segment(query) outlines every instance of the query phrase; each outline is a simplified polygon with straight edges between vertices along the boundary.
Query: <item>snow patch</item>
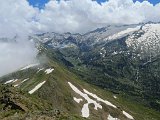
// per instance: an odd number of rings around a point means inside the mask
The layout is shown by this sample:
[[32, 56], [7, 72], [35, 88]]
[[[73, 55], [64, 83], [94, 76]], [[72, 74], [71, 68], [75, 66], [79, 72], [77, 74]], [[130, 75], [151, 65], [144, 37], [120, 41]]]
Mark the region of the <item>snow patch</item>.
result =
[[114, 95], [113, 97], [116, 99], [117, 99], [117, 96]]
[[32, 94], [40, 88], [46, 81], [44, 81], [40, 83], [36, 86], [34, 87], [36, 88], [34, 88], [27, 93]]
[[17, 87], [20, 85], [18, 84], [12, 86]]
[[91, 93], [88, 91], [84, 89], [83, 90], [84, 92], [89, 95], [96, 99], [96, 100], [104, 103], [109, 106], [116, 108], [118, 108], [110, 102], [102, 99], [103, 98], [99, 98], [96, 94]]
[[38, 73], [43, 70], [45, 69], [43, 68], [38, 68], [37, 74]]
[[73, 97], [74, 101], [77, 101], [75, 102], [79, 103], [84, 100], [80, 99], [79, 99], [75, 97]]
[[25, 67], [20, 70], [25, 70], [32, 67], [37, 66], [40, 64], [38, 63], [34, 64], [27, 65], [26, 67]]
[[120, 120], [120, 119], [112, 117], [109, 113], [108, 120]]
[[134, 28], [127, 28], [127, 29], [117, 33], [113, 35], [108, 37], [109, 40], [112, 40], [117, 39], [126, 35], [134, 32], [139, 30], [140, 28], [140, 26], [138, 26]]
[[24, 79], [21, 83], [21, 84], [30, 79], [28, 78], [26, 79]]
[[13, 80], [9, 80], [4, 83], [5, 84], [13, 83], [17, 81], [19, 79], [11, 79]]
[[117, 55], [118, 53], [119, 52], [115, 51], [111, 54], [113, 55]]
[[14, 87], [17, 87], [26, 81], [30, 79], [28, 78], [26, 79], [25, 79], [19, 84], [14, 85]]
[[[82, 110], [81, 109], [82, 117], [88, 118], [90, 114], [89, 111], [89, 104], [94, 104], [94, 109], [97, 110], [98, 110], [98, 108], [102, 109], [102, 106], [97, 102], [102, 102], [109, 106], [113, 107], [114, 108], [118, 108], [110, 102], [106, 100], [104, 100], [96, 95], [96, 94], [91, 93], [85, 89], [84, 88], [82, 93], [77, 87], [75, 87], [72, 83], [68, 82], [68, 83], [72, 90], [78, 94], [82, 97], [88, 102], [84, 104]], [[134, 119], [131, 115], [124, 111], [123, 112], [123, 113], [126, 117], [130, 119]], [[108, 120], [120, 120], [117, 118], [113, 118], [110, 114], [108, 117]], [[81, 99], [78, 99], [75, 97], [72, 98], [78, 103], [79, 103], [84, 100]], [[97, 100], [97, 101], [94, 100], [89, 97], [90, 96]], [[112, 97], [116, 98], [118, 97], [114, 96]]]
[[84, 103], [82, 110], [81, 109], [82, 115], [83, 117], [88, 118], [90, 114], [89, 113], [89, 106], [88, 108], [89, 104], [90, 103], [86, 103], [85, 105]]
[[47, 74], [53, 73], [51, 72], [55, 70], [51, 68], [48, 69], [46, 69], [45, 72]]
[[123, 113], [126, 117], [130, 119], [134, 119], [131, 115], [124, 111], [123, 112]]
[[89, 104], [94, 104], [95, 107], [93, 108], [96, 110], [98, 110], [98, 108], [102, 109], [102, 106], [98, 103], [92, 99], [91, 98], [90, 99], [88, 95], [82, 92], [72, 84], [73, 83], [68, 82], [69, 86], [73, 89], [72, 90], [84, 98], [87, 102], [87, 103], [83, 105], [83, 107], [81, 111], [82, 115], [82, 117], [87, 117], [85, 118], [89, 117]]

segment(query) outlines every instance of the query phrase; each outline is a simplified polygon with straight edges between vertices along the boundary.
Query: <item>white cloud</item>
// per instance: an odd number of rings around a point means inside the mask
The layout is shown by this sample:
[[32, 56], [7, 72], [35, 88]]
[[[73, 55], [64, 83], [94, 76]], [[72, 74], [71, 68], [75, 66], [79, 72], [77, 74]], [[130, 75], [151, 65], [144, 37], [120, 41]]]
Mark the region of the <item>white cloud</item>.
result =
[[18, 68], [22, 67], [27, 64], [28, 64], [34, 60], [36, 55], [36, 50], [34, 46], [31, 42], [28, 41], [27, 36], [33, 33], [35, 27], [35, 23], [33, 20], [34, 16], [39, 12], [36, 9], [30, 6], [29, 5], [27, 1], [23, 0], [2, 0], [0, 4], [0, 38], [8, 38], [10, 39], [14, 38], [17, 34], [17, 37], [16, 42], [11, 40], [4, 40], [0, 39], [0, 76], [8, 73], [18, 69]]
[[44, 9], [40, 11], [36, 8], [30, 6], [26, 0], [2, 0], [0, 6], [0, 38], [5, 37], [13, 38], [16, 34], [20, 37], [17, 41], [17, 44], [0, 42], [0, 75], [9, 72], [12, 70], [16, 69], [21, 66], [28, 63], [34, 59], [36, 55], [35, 49], [33, 45], [27, 42], [27, 36], [39, 32], [79, 32], [83, 33], [99, 27], [105, 26], [109, 24], [132, 24], [142, 22], [152, 21], [159, 22], [160, 20], [160, 13], [159, 15], [160, 7], [160, 3], [154, 6], [150, 3], [146, 1], [142, 2], [135, 2], [135, 3], [131, 0], [110, 0], [99, 5], [96, 1], [86, 0], [61, 0], [59, 3], [55, 0], [50, 1], [46, 4]]
[[160, 13], [159, 15], [160, 7], [160, 3], [154, 6], [147, 1], [141, 2], [135, 2], [135, 3], [131, 0], [109, 0], [105, 2], [100, 5], [96, 1], [88, 0], [61, 0], [59, 3], [55, 0], [51, 0], [46, 4], [44, 9], [40, 11], [37, 8], [30, 6], [26, 0], [9, 0], [5, 1], [1, 1], [0, 8], [0, 28], [4, 28], [0, 30], [0, 37], [9, 36], [13, 36], [16, 34], [22, 35], [31, 34], [37, 32], [46, 32], [50, 31], [61, 32], [85, 32], [97, 27], [101, 26], [105, 26], [109, 24], [132, 24], [141, 22], [154, 21], [160, 21]]
[[22, 36], [30, 34], [33, 32], [33, 27], [35, 26], [35, 22], [33, 20], [34, 16], [38, 13], [36, 9], [30, 6], [26, 0], [2, 0], [0, 6], [0, 37], [14, 37], [16, 33], [17, 34]]
[[85, 32], [100, 26], [105, 26], [109, 24], [131, 24], [149, 21], [160, 21], [160, 15], [158, 11], [160, 11], [160, 3], [155, 6], [154, 6], [150, 3], [146, 1], [142, 2], [143, 3], [137, 2], [134, 3], [132, 0], [110, 0], [105, 2], [100, 5], [96, 1], [86, 0], [70, 0], [68, 1], [62, 0], [59, 2], [53, 0], [46, 4], [45, 8], [39, 15], [40, 23], [44, 31], [69, 32], [67, 31], [74, 32]]
[[11, 42], [0, 42], [0, 76], [1, 76], [14, 71], [18, 69], [19, 68], [23, 67], [28, 64], [33, 63], [31, 62], [35, 61], [35, 57], [37, 52], [32, 43], [28, 42], [17, 42], [19, 43]]

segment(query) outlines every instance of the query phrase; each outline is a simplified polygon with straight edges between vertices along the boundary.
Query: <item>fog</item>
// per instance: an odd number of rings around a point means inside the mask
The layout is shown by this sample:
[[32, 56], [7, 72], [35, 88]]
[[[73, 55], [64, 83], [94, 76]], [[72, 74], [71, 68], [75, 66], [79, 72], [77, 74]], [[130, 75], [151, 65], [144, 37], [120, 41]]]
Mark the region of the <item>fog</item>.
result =
[[30, 42], [26, 40], [22, 42], [23, 41], [17, 40], [16, 42], [14, 41], [0, 42], [0, 76], [7, 74], [16, 70], [20, 68], [25, 66], [26, 65], [36, 61], [36, 57], [37, 51], [35, 47], [34, 48], [34, 43]]
[[37, 54], [37, 51], [35, 47], [33, 42], [28, 41], [28, 36], [33, 34], [36, 32], [35, 29], [36, 23], [33, 18], [35, 17], [38, 12], [38, 10], [29, 5], [27, 1], [25, 0], [3, 0], [5, 1], [1, 1], [0, 8], [0, 76], [4, 75], [19, 69], [24, 66], [33, 62], [34, 62]]

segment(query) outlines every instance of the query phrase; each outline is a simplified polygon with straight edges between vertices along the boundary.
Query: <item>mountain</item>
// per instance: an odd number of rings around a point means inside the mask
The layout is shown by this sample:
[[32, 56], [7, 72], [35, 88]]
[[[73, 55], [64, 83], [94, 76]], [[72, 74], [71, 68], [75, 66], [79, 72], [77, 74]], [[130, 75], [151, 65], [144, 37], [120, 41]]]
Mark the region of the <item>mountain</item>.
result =
[[[46, 33], [38, 35], [30, 36], [30, 40], [34, 40], [36, 42], [39, 53], [37, 56], [38, 61], [36, 63], [30, 64], [10, 74], [4, 76], [0, 78], [1, 83], [0, 90], [0, 105], [1, 109], [0, 114], [0, 119], [30, 119], [37, 120], [35, 119], [45, 120], [43, 119], [52, 120], [81, 120], [85, 119], [98, 120], [131, 120], [129, 119], [142, 120], [152, 119], [156, 120], [160, 119], [159, 111], [159, 86], [158, 73], [159, 56], [158, 52], [153, 52], [157, 54], [151, 54], [148, 52], [143, 52], [147, 49], [139, 50], [139, 46], [147, 45], [152, 48], [157, 46], [149, 41], [158, 41], [158, 37], [154, 37], [154, 33], [159, 34], [159, 24], [151, 23], [146, 24], [115, 26], [108, 26], [103, 28], [99, 28], [83, 35], [79, 34], [63, 33], [65, 34], [51, 33]], [[143, 44], [142, 40], [147, 38], [148, 43]], [[153, 49], [148, 49], [151, 53]], [[136, 44], [136, 48], [132, 45]]]
[[[118, 107], [105, 99], [108, 97], [103, 97], [103, 95], [99, 95], [99, 93], [103, 94], [107, 96], [105, 92], [102, 92], [86, 83], [79, 80], [77, 76], [70, 72], [54, 58], [53, 53], [42, 46], [39, 48], [40, 52], [38, 56], [40, 61], [36, 63], [28, 65], [15, 72], [5, 76], [1, 78], [1, 83], [3, 83], [1, 93], [1, 102], [3, 111], [1, 111], [2, 117], [6, 119], [21, 118], [30, 119], [28, 118], [35, 119], [37, 118], [42, 119], [76, 119], [74, 120], [81, 119], [85, 119], [81, 117], [81, 116], [95, 120], [100, 119], [104, 119], [116, 117], [122, 119], [133, 118], [129, 113], [125, 112], [127, 108], [122, 109], [119, 105]], [[111, 93], [108, 93], [112, 99], [110, 100], [115, 101]], [[91, 91], [95, 91], [92, 94]], [[26, 116], [26, 113], [30, 115]]]
[[82, 35], [80, 34], [76, 34], [66, 33], [62, 34], [52, 33], [45, 33], [31, 37], [42, 42], [49, 48], [55, 50], [59, 57], [57, 59], [62, 62], [68, 67], [76, 74], [83, 79], [89, 83], [119, 94], [120, 93], [129, 95], [131, 99], [138, 101], [147, 106], [159, 110], [160, 106], [159, 102], [160, 100], [160, 94], [159, 86], [160, 88], [159, 71], [159, 49], [160, 27], [160, 23], [154, 23], [151, 22], [147, 23], [139, 24], [135, 25], [131, 25], [109, 26], [97, 29]]

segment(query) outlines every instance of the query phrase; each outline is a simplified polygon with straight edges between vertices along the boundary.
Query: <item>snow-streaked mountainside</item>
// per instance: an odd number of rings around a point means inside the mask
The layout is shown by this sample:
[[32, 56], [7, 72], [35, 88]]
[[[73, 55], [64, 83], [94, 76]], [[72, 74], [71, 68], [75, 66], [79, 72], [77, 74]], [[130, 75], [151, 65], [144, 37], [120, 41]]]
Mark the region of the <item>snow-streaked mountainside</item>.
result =
[[116, 25], [118, 26], [109, 26], [101, 28], [99, 28], [95, 30], [82, 35], [83, 34], [74, 34], [68, 33], [60, 34], [52, 32], [53, 33], [46, 33], [38, 35], [38, 38], [37, 36], [33, 36], [33, 38], [40, 40], [43, 43], [45, 43], [54, 48], [75, 47], [73, 46], [75, 46], [84, 42], [85, 43], [89, 43], [87, 44], [93, 45], [100, 42], [105, 41], [109, 41], [111, 38], [108, 36], [113, 36], [117, 33], [121, 33], [114, 37], [120, 37], [126, 35], [130, 33], [132, 33], [138, 29], [140, 27], [137, 25], [124, 25], [120, 26]]
[[56, 52], [57, 59], [72, 69], [75, 73], [79, 75], [83, 78], [88, 82], [106, 89], [117, 92], [121, 91], [137, 97], [130, 97], [135, 100], [138, 99], [143, 103], [148, 106], [159, 110], [160, 92], [159, 88], [160, 86], [159, 74], [160, 70], [159, 68], [160, 60], [160, 23], [154, 23], [150, 22], [148, 23], [137, 24], [131, 25], [122, 25], [116, 26], [116, 25], [99, 28], [85, 34], [74, 34], [68, 33], [60, 34], [52, 32], [53, 33], [46, 33], [38, 35], [34, 35], [31, 39], [42, 42], [46, 46]]
[[[160, 69], [159, 67], [160, 63], [159, 53], [160, 37], [160, 23], [146, 23], [146, 24], [110, 26], [97, 29], [82, 35], [78, 33], [76, 34], [66, 33], [62, 34], [51, 32], [30, 36], [29, 40], [36, 42], [36, 46], [38, 50], [37, 63], [29, 64], [20, 68], [16, 71], [0, 78], [0, 81], [2, 85], [0, 95], [0, 109], [4, 110], [0, 112], [0, 119], [8, 119], [17, 117], [37, 120], [35, 119], [62, 120], [81, 120], [85, 119], [96, 120], [151, 120], [149, 119], [160, 120], [159, 107], [160, 109], [160, 75], [159, 77]], [[5, 110], [8, 114], [3, 114]], [[19, 94], [20, 98], [16, 98]]]
[[132, 48], [135, 51], [139, 50], [140, 52], [140, 54], [151, 54], [149, 55], [154, 56], [158, 54], [156, 53], [160, 53], [160, 24], [147, 24], [143, 26], [142, 26], [140, 30], [137, 31], [133, 34], [128, 37], [126, 41], [127, 46]]
[[[38, 101], [40, 99], [45, 100], [46, 104], [42, 103], [36, 103], [40, 106], [46, 107], [47, 111], [42, 112], [40, 117], [36, 112], [30, 112], [28, 117], [26, 117], [24, 113], [25, 118], [33, 118], [30, 116], [34, 115], [38, 118], [42, 117], [48, 119], [46, 118], [52, 117], [48, 120], [55, 120], [64, 119], [68, 120], [64, 116], [68, 115], [70, 119], [77, 120], [77, 119], [81, 120], [84, 118], [88, 118], [94, 120], [109, 120], [112, 118], [127, 120], [133, 119], [135, 118], [130, 118], [126, 115], [125, 115], [121, 109], [129, 111], [126, 114], [133, 116], [129, 114], [132, 113], [128, 108], [124, 107], [116, 107], [121, 105], [116, 102], [112, 94], [109, 93], [107, 98], [104, 91], [103, 93], [100, 88], [96, 89], [94, 86], [92, 87], [88, 84], [82, 81], [72, 73], [68, 71], [65, 67], [58, 63], [53, 59], [48, 58], [45, 63], [41, 63], [41, 62], [25, 66], [17, 71], [11, 74], [5, 76], [1, 78], [1, 83], [5, 84], [9, 88], [21, 90], [22, 94], [24, 92], [28, 93], [30, 97], [38, 97]], [[18, 97], [16, 102], [12, 97], [15, 95], [12, 95], [13, 96], [7, 100], [13, 99], [13, 103], [9, 101], [10, 106], [16, 110], [21, 110], [27, 112], [30, 106], [26, 105], [23, 101], [19, 101]], [[6, 101], [6, 107], [2, 108], [7, 110], [12, 111]], [[57, 110], [59, 111], [58, 115], [51, 112]], [[23, 114], [19, 112], [17, 116], [23, 116]], [[12, 118], [16, 116], [15, 115], [11, 113]], [[10, 116], [3, 118], [10, 119]], [[50, 107], [46, 106], [49, 102]], [[41, 49], [46, 50], [42, 46]], [[18, 106], [18, 108], [14, 108], [14, 106]], [[92, 90], [94, 92], [88, 92]], [[110, 100], [114, 103], [109, 102]], [[49, 52], [45, 54], [50, 54]], [[105, 99], [109, 99], [109, 101]], [[33, 102], [31, 98], [31, 102]], [[116, 105], [112, 104], [115, 103]], [[16, 98], [16, 93], [15, 96]], [[105, 94], [103, 95], [100, 94]], [[34, 105], [33, 108], [34, 110]], [[12, 93], [13, 94], [13, 90]]]
[[110, 41], [114, 39], [117, 39], [124, 36], [132, 33], [140, 28], [139, 25], [124, 25], [120, 26], [110, 26], [102, 28], [99, 28], [91, 32], [85, 34], [83, 39], [86, 40], [88, 39], [93, 41], [97, 43], [98, 42], [106, 41]]
[[56, 48], [61, 48], [74, 47], [72, 48], [79, 46], [83, 47], [86, 46], [93, 46], [97, 44], [103, 43], [104, 44], [108, 42], [111, 42], [118, 39], [125, 38], [126, 36], [126, 41], [127, 46], [135, 51], [139, 50], [138, 51], [142, 54], [144, 53], [146, 54], [147, 53], [155, 55], [156, 53], [160, 51], [159, 48], [160, 27], [160, 24], [158, 23], [147, 23], [145, 24], [129, 25], [113, 26], [109, 26], [101, 28], [99, 28], [93, 31], [87, 33], [83, 35], [79, 34], [63, 33], [65, 34], [51, 33], [45, 33], [37, 36], [33, 36], [34, 39], [38, 38], [37, 39], [51, 47]]

